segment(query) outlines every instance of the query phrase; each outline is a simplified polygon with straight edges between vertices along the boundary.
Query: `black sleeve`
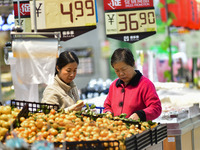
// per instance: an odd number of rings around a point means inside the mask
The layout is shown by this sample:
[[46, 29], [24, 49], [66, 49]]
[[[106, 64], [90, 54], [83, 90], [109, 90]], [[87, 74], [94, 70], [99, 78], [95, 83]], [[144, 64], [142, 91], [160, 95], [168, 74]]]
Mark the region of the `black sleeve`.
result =
[[143, 110], [139, 110], [135, 112], [139, 117], [140, 119], [140, 121], [146, 121], [146, 115], [144, 111]]

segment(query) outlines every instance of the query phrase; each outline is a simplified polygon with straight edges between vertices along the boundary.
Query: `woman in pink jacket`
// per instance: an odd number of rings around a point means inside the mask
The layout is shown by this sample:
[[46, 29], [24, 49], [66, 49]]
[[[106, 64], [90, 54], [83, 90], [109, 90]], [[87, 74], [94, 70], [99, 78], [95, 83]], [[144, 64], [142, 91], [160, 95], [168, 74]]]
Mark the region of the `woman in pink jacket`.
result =
[[104, 103], [104, 112], [111, 113], [115, 116], [118, 116], [123, 113], [127, 114], [126, 118], [130, 118], [136, 120], [140, 119], [140, 121], [144, 121], [153, 120], [157, 118], [161, 113], [162, 109], [160, 100], [156, 92], [156, 90], [152, 82], [141, 74], [140, 71], [134, 69], [135, 63], [135, 61], [132, 53], [129, 49], [125, 48], [116, 49], [111, 58], [111, 64], [114, 69], [116, 74], [119, 78], [113, 81], [113, 82], [110, 86], [108, 95]]

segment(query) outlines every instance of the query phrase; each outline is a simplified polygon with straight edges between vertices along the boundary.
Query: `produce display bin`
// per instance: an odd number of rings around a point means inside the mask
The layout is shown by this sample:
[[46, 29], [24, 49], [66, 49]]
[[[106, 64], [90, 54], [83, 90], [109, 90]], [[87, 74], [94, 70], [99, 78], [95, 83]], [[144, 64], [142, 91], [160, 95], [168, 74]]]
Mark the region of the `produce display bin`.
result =
[[126, 149], [129, 150], [139, 150], [144, 149], [150, 146], [158, 143], [164, 140], [167, 136], [167, 127], [166, 125], [162, 125], [160, 124], [156, 127], [155, 127], [152, 129], [147, 130], [139, 134], [134, 135], [130, 137], [125, 140]]
[[97, 140], [93, 141], [86, 141], [70, 142], [66, 142], [62, 143], [58, 142], [54, 143], [55, 147], [59, 147], [61, 145], [65, 146], [65, 149], [68, 150], [119, 150], [119, 141], [115, 140], [116, 141], [104, 141]]
[[[55, 147], [59, 147], [60, 145], [64, 145], [66, 150], [70, 149], [71, 150], [110, 150], [108, 149], [116, 150], [114, 149], [119, 150], [119, 141], [115, 140], [116, 141], [104, 141], [97, 140], [93, 141], [85, 141], [69, 142], [59, 143], [61, 142], [56, 142], [54, 143]], [[13, 123], [13, 127], [15, 128], [15, 127], [19, 126], [19, 121], [20, 117], [24, 117], [27, 118], [29, 112], [33, 113], [40, 112], [49, 113], [51, 109], [59, 110], [59, 106], [57, 105], [48, 104], [44, 103], [28, 102], [27, 101], [11, 100], [11, 107], [19, 108], [20, 109], [22, 108], [16, 119]], [[102, 108], [96, 108], [99, 109], [102, 113]]]
[[[155, 128], [146, 130], [139, 134], [133, 135], [130, 137], [125, 139], [125, 145], [127, 150], [140, 150], [145, 149], [154, 145], [155, 145], [163, 140], [167, 137], [167, 126], [165, 125], [158, 124]], [[121, 149], [119, 140], [108, 141], [104, 141], [96, 140], [94, 141], [84, 141], [66, 142], [62, 143], [60, 142], [56, 142], [54, 143], [55, 147], [59, 147], [62, 145], [66, 150], [70, 149], [71, 150], [107, 150], [117, 150]], [[31, 102], [15, 100], [11, 100], [11, 107], [14, 107], [20, 109], [22, 108], [16, 119], [13, 124], [14, 128], [19, 126], [19, 122], [20, 117], [24, 117], [27, 118], [29, 113], [31, 113], [42, 112], [46, 114], [50, 112], [51, 109], [59, 110], [59, 106], [58, 105], [54, 105], [43, 103]], [[102, 113], [103, 108], [95, 108]], [[140, 123], [138, 122], [133, 122], [133, 123], [138, 125], [139, 129], [140, 127]], [[123, 121], [126, 122], [126, 120]]]
[[151, 132], [152, 140], [151, 138], [152, 142], [151, 140], [151, 145], [156, 144], [163, 140], [167, 137], [167, 125], [158, 125], [158, 126], [152, 129]]
[[126, 149], [129, 150], [140, 150], [150, 145], [151, 143], [151, 134], [150, 130], [147, 130], [139, 134], [133, 135], [125, 140]]

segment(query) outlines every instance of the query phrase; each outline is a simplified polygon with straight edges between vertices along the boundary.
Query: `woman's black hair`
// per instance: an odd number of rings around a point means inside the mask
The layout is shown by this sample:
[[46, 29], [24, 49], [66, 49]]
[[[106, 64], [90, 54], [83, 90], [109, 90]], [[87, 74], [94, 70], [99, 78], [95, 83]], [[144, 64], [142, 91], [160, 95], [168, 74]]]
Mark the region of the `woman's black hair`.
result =
[[111, 62], [112, 68], [114, 64], [118, 62], [122, 62], [127, 63], [125, 64], [132, 66], [132, 68], [135, 64], [134, 56], [133, 55], [131, 51], [129, 50], [131, 49], [125, 48], [119, 48], [115, 50], [111, 57]]
[[[59, 58], [57, 60], [56, 65], [60, 71], [64, 66], [65, 66], [70, 63], [77, 62], [75, 63], [79, 64], [79, 60], [76, 54], [72, 51], [65, 51], [61, 53], [60, 52]], [[56, 67], [55, 75], [58, 74], [57, 68]]]

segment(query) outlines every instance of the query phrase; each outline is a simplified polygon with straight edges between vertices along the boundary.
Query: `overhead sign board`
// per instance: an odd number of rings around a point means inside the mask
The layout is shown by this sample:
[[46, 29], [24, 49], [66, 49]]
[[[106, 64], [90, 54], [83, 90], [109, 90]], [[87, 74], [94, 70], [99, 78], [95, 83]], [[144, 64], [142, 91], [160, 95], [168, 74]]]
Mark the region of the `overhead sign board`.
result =
[[156, 18], [155, 11], [153, 5], [153, 0], [104, 0], [105, 19], [106, 27], [106, 33], [107, 37], [127, 42], [132, 43], [136, 42], [142, 39], [152, 35], [156, 33]]
[[[36, 1], [36, 6], [37, 30], [40, 31], [60, 31], [61, 33], [61, 40], [68, 40], [79, 35], [89, 31], [96, 28], [96, 13], [95, 0], [42, 0], [38, 0], [40, 1]], [[33, 15], [31, 15], [32, 23], [32, 29], [34, 29], [34, 19]], [[33, 2], [31, 2], [31, 14], [35, 13], [34, 12], [33, 6]]]

